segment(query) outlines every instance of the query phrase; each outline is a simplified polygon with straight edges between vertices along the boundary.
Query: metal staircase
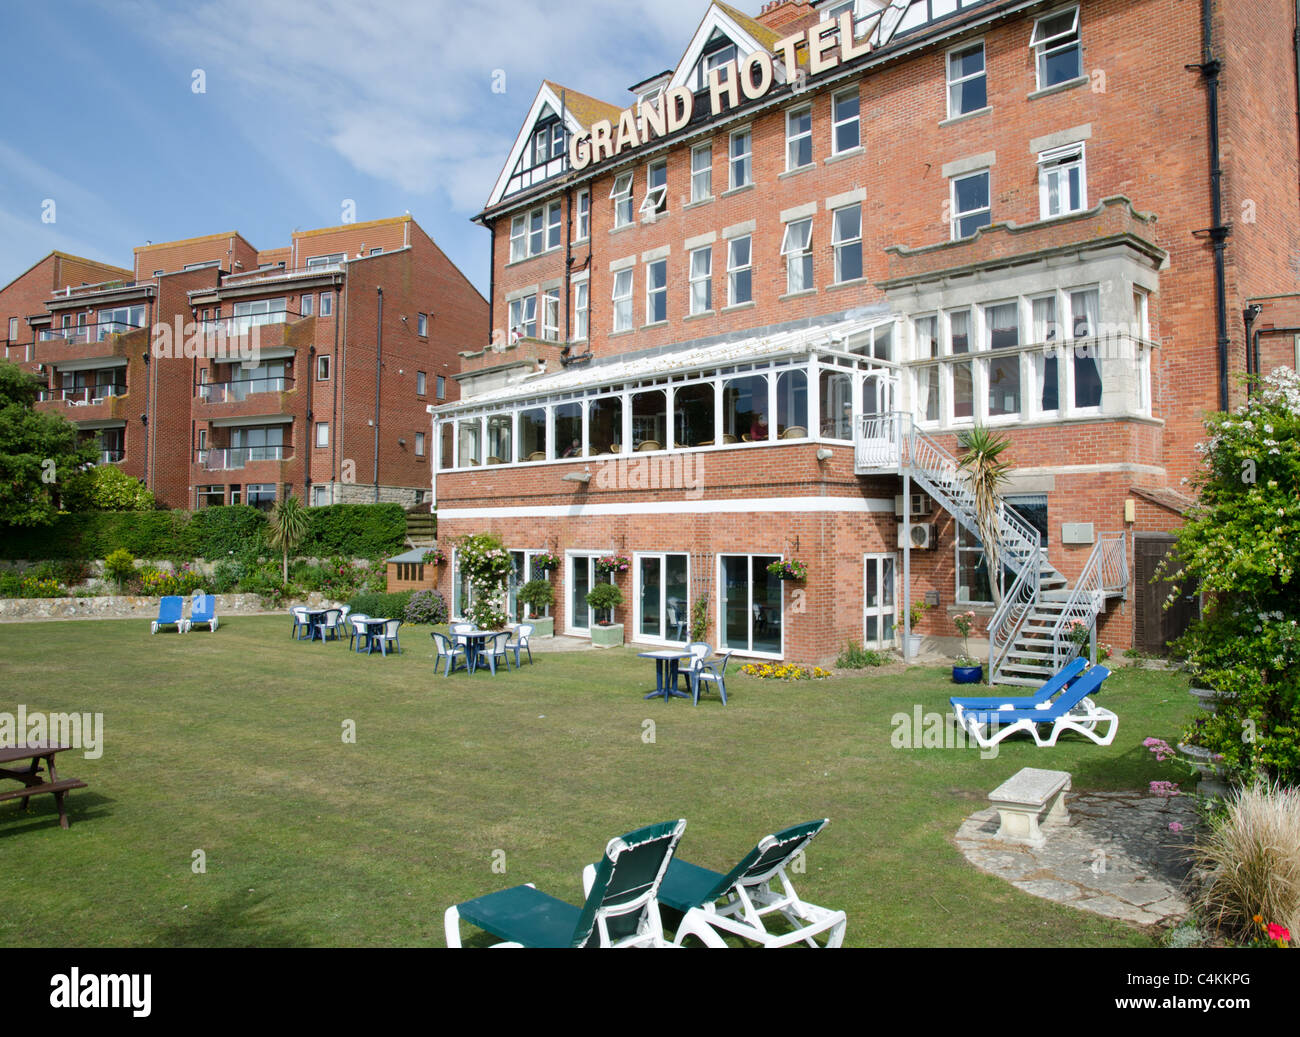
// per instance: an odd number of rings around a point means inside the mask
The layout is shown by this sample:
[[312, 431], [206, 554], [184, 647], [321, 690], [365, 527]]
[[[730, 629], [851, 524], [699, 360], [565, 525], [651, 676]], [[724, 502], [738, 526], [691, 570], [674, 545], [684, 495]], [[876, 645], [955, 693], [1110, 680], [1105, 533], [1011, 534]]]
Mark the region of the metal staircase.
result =
[[[988, 664], [989, 683], [1038, 685], [1081, 651], [1082, 646], [1071, 636], [1077, 622], [1088, 632], [1095, 662], [1095, 624], [1109, 596], [1125, 594], [1128, 580], [1127, 554], [1124, 533], [1101, 535], [1074, 589], [1045, 557], [1039, 533], [1003, 503], [997, 516], [998, 557], [1012, 579], [988, 626], [989, 647]], [[977, 540], [980, 537], [973, 496], [955, 458], [917, 428], [909, 414], [894, 412], [861, 417], [855, 449], [855, 470], [860, 474], [905, 472]]]

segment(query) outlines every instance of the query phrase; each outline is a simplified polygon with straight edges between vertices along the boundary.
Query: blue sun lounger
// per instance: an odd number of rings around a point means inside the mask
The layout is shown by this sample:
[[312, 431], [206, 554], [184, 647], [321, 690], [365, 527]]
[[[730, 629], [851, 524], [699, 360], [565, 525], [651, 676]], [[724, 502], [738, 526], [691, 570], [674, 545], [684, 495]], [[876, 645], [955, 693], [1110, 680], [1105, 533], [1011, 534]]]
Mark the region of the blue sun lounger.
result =
[[[1111, 672], [1104, 666], [1098, 665], [1093, 667], [1075, 681], [1053, 701], [1044, 703], [1036, 708], [984, 708], [968, 710], [960, 705], [956, 707], [956, 719], [981, 748], [990, 748], [1013, 733], [1028, 731], [1040, 748], [1054, 746], [1060, 734], [1070, 729], [1083, 734], [1099, 745], [1110, 745], [1117, 731], [1118, 718], [1115, 713], [1096, 706], [1088, 696], [1096, 692]], [[1097, 730], [1102, 724], [1106, 724], [1106, 734], [1102, 734]], [[1045, 736], [1040, 729], [1047, 725], [1052, 725]]]
[[204, 624], [208, 625], [211, 632], [215, 632], [220, 624], [215, 612], [215, 596], [203, 592], [198, 592], [193, 595], [191, 603], [190, 616], [185, 628], [188, 633], [195, 625]]
[[1045, 683], [1031, 696], [989, 696], [979, 697], [957, 696], [951, 697], [949, 701], [955, 709], [959, 706], [967, 711], [986, 709], [1027, 709], [1038, 708], [1040, 704], [1048, 702], [1084, 672], [1087, 662], [1081, 656], [1069, 663]]
[[163, 626], [174, 626], [179, 633], [183, 631], [183, 616], [184, 604], [182, 596], [163, 596], [160, 601], [157, 619], [151, 623], [151, 634], [156, 634]]

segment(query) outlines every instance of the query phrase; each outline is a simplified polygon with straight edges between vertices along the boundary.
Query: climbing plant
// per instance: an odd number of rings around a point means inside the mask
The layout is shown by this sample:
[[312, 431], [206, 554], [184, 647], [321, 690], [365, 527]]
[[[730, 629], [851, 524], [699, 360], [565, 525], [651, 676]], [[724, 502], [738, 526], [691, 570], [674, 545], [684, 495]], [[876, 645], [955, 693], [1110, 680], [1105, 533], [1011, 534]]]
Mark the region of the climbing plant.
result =
[[459, 541], [457, 559], [460, 570], [471, 586], [471, 605], [468, 611], [469, 618], [480, 630], [495, 630], [504, 628], [509, 621], [503, 605], [512, 567], [510, 555], [499, 537], [491, 533], [469, 534]]

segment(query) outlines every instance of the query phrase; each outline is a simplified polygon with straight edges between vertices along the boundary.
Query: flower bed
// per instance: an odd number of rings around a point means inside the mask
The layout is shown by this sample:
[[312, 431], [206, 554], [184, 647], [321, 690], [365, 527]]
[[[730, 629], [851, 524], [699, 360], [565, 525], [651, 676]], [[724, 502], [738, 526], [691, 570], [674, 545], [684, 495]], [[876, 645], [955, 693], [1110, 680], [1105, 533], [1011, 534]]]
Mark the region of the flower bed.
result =
[[809, 667], [791, 663], [749, 663], [740, 668], [741, 673], [762, 679], [785, 680], [805, 680], [830, 678], [832, 674], [823, 668], [815, 666]]

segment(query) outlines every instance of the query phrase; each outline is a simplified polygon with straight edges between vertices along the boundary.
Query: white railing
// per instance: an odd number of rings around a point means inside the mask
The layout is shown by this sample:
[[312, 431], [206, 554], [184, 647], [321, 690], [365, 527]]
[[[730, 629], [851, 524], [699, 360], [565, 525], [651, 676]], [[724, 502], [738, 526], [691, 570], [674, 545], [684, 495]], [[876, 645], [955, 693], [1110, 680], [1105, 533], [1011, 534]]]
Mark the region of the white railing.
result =
[[1082, 646], [1071, 635], [1076, 624], [1081, 624], [1090, 632], [1091, 656], [1095, 664], [1095, 620], [1105, 607], [1105, 599], [1108, 595], [1125, 593], [1128, 585], [1127, 536], [1120, 532], [1100, 535], [1070, 596], [1053, 626], [1052, 635], [1052, 662], [1057, 670], [1081, 652]]
[[286, 310], [234, 316], [222, 319], [198, 322], [200, 331], [205, 336], [222, 334], [228, 337], [240, 337], [247, 334], [251, 329], [271, 325], [288, 323], [290, 317], [298, 316]]
[[200, 383], [199, 388], [199, 396], [202, 401], [210, 403], [241, 402], [251, 394], [274, 392], [283, 392], [292, 387], [292, 381], [283, 376], [256, 379], [247, 379], [218, 383]]
[[214, 448], [199, 451], [197, 461], [200, 467], [207, 471], [225, 471], [242, 469], [250, 462], [273, 460], [278, 461], [285, 459], [285, 446], [256, 446], [236, 448]]
[[43, 401], [58, 401], [75, 406], [82, 406], [101, 403], [108, 399], [126, 395], [126, 385], [101, 385], [99, 386], [42, 390], [39, 398]]

